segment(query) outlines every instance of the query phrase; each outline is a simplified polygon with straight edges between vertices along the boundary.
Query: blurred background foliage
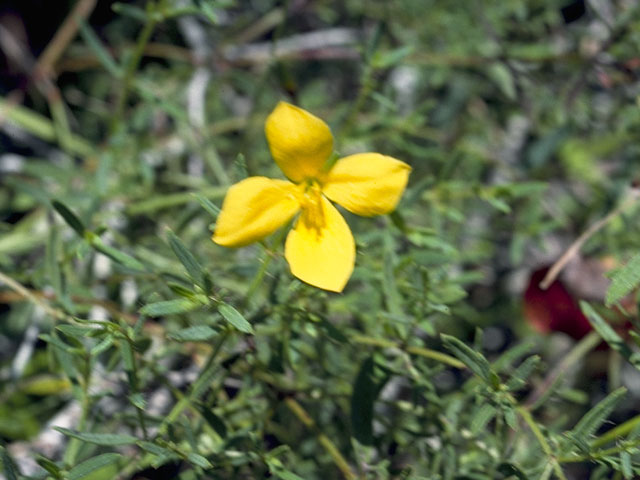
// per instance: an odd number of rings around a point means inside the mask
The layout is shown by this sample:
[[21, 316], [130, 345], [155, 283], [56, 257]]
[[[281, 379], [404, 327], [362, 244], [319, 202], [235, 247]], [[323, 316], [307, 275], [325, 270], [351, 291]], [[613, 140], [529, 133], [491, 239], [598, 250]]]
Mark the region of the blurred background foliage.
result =
[[[5, 478], [106, 479], [304, 478], [443, 479], [633, 478], [640, 472], [636, 312], [634, 288], [640, 281], [637, 193], [640, 73], [640, 7], [632, 0], [468, 2], [427, 0], [359, 1], [268, 0], [30, 1], [0, 3], [0, 143], [0, 458]], [[209, 241], [227, 186], [249, 175], [279, 176], [263, 136], [264, 119], [280, 99], [292, 102], [325, 119], [332, 127], [340, 155], [373, 150], [407, 161], [414, 170], [399, 209], [388, 217], [365, 219], [345, 214], [357, 241], [356, 271], [342, 295], [330, 294], [300, 283], [289, 274], [279, 233], [257, 245], [230, 251]], [[551, 290], [536, 288], [541, 275], [583, 233], [578, 248]]]

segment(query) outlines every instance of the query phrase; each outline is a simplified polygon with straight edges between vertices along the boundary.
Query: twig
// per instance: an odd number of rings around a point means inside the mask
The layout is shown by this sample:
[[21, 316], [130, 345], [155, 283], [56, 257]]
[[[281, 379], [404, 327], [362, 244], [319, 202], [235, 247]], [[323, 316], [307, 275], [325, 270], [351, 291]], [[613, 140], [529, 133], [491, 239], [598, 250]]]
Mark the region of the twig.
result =
[[549, 270], [540, 284], [540, 288], [547, 289], [556, 278], [560, 272], [566, 265], [580, 250], [585, 243], [596, 233], [608, 224], [612, 220], [631, 206], [635, 204], [640, 197], [640, 190], [633, 188], [627, 193], [625, 200], [607, 215], [603, 218], [593, 224], [575, 240], [560, 258]]
[[69, 316], [60, 310], [55, 309], [47, 302], [40, 298], [18, 282], [10, 277], [0, 272], [0, 283], [3, 283], [26, 299], [30, 301], [44, 310], [48, 314], [54, 318], [60, 320], [69, 318]]
[[75, 37], [79, 28], [78, 19], [85, 19], [89, 17], [96, 5], [96, 0], [79, 0], [56, 32], [54, 36], [38, 59], [35, 66], [35, 73], [40, 76], [50, 77], [54, 66], [68, 45]]

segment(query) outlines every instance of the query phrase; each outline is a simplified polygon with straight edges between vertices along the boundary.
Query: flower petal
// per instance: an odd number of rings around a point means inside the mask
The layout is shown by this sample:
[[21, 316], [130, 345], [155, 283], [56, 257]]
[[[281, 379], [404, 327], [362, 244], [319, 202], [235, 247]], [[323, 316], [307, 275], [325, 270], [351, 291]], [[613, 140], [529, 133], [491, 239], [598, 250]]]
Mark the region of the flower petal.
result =
[[333, 151], [333, 137], [327, 124], [319, 118], [304, 110], [288, 103], [280, 102], [266, 120], [265, 131], [271, 152], [275, 161], [287, 177], [296, 183], [308, 178], [312, 178], [318, 176], [322, 167]]
[[238, 247], [257, 241], [273, 232], [294, 216], [300, 207], [298, 199], [297, 186], [287, 181], [271, 179], [264, 177], [250, 177], [230, 187], [223, 202], [222, 210], [218, 217], [214, 234], [212, 240], [220, 245], [232, 247]]
[[370, 216], [388, 213], [395, 209], [406, 186], [411, 167], [407, 164], [394, 158], [376, 153], [363, 153], [353, 155], [340, 159], [330, 171], [326, 180], [323, 192], [327, 197], [353, 213], [364, 216]]
[[288, 235], [285, 246], [285, 256], [290, 266], [292, 274], [308, 284], [327, 290], [338, 292], [342, 291], [353, 271], [355, 259], [355, 243], [349, 227], [340, 213], [325, 197], [321, 197], [323, 224], [320, 228], [313, 224], [315, 219], [306, 217], [304, 209], [295, 227]]

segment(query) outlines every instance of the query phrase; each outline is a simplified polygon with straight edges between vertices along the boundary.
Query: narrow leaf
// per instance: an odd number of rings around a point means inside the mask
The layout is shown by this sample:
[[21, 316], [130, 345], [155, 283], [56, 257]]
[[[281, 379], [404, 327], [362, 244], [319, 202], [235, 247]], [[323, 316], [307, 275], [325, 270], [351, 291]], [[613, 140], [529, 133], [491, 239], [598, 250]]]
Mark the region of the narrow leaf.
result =
[[201, 307], [202, 305], [185, 298], [157, 302], [146, 305], [139, 310], [140, 314], [152, 317], [183, 313], [191, 311]]
[[386, 383], [387, 377], [381, 379], [376, 377], [375, 364], [373, 357], [368, 357], [362, 364], [355, 380], [351, 400], [351, 423], [354, 436], [362, 445], [373, 445], [373, 429], [372, 425], [374, 409], [374, 405], [379, 393]]
[[621, 399], [624, 397], [627, 391], [625, 387], [620, 387], [612, 392], [586, 413], [569, 433], [569, 436], [580, 442], [587, 442], [590, 436], [594, 434], [598, 428], [602, 425]]
[[218, 335], [218, 332], [209, 326], [203, 325], [189, 327], [175, 332], [168, 333], [169, 337], [179, 342], [207, 341]]
[[98, 445], [109, 446], [126, 445], [135, 443], [139, 440], [135, 437], [127, 434], [94, 433], [87, 433], [79, 432], [60, 427], [54, 427], [54, 429], [68, 437], [76, 438], [84, 442]]
[[62, 216], [65, 221], [70, 227], [74, 229], [79, 236], [83, 237], [85, 232], [85, 227], [81, 220], [65, 205], [58, 201], [54, 200], [52, 203], [53, 208]]
[[581, 301], [580, 304], [581, 309], [591, 324], [597, 332], [611, 347], [613, 349], [619, 353], [630, 363], [635, 367], [640, 369], [640, 354], [633, 352], [629, 346], [625, 342], [615, 331], [587, 302]]
[[7, 451], [4, 447], [0, 446], [0, 460], [2, 461], [3, 469], [5, 475], [8, 480], [19, 480], [19, 472], [15, 464]]
[[471, 348], [463, 342], [456, 338], [445, 334], [441, 334], [441, 339], [443, 340], [444, 346], [448, 349], [473, 372], [487, 382], [491, 382], [491, 372], [489, 363], [483, 355]]
[[212, 467], [211, 463], [204, 457], [201, 455], [192, 452], [187, 455], [187, 460], [191, 462], [193, 464], [207, 469]]
[[221, 209], [208, 199], [204, 196], [200, 194], [194, 194], [200, 205], [216, 220], [221, 210]]
[[59, 479], [64, 479], [62, 472], [60, 468], [57, 464], [46, 458], [41, 456], [36, 456], [36, 462], [49, 473], [55, 477], [53, 478]]
[[278, 469], [276, 468], [272, 468], [271, 473], [281, 480], [304, 480], [303, 478], [287, 470]]
[[255, 333], [250, 323], [233, 307], [225, 303], [220, 303], [218, 307], [219, 313], [234, 327], [238, 330], [245, 333], [251, 334]]
[[497, 412], [496, 408], [490, 404], [483, 404], [473, 415], [471, 420], [470, 429], [473, 434], [476, 435], [482, 431], [486, 426], [495, 416]]
[[98, 59], [108, 72], [114, 77], [118, 78], [122, 77], [123, 73], [121, 69], [117, 64], [111, 55], [103, 45], [101, 41], [88, 24], [81, 19], [77, 19], [80, 34], [88, 46], [95, 54]]
[[91, 474], [95, 471], [101, 468], [116, 462], [122, 455], [115, 453], [105, 453], [89, 459], [73, 467], [68, 473], [66, 478], [69, 480], [78, 480], [87, 478], [91, 478]]
[[205, 288], [204, 278], [205, 274], [201, 266], [194, 256], [186, 247], [178, 237], [172, 232], [172, 231], [168, 231], [168, 237], [169, 243], [174, 253], [183, 265], [193, 282], [203, 288]]
[[511, 391], [519, 389], [526, 385], [528, 377], [533, 373], [540, 363], [540, 356], [535, 355], [528, 358], [518, 366], [506, 383], [506, 388]]
[[614, 273], [612, 277], [612, 282], [607, 291], [605, 301], [607, 306], [608, 306], [620, 300], [640, 284], [640, 253], [633, 256], [629, 262]]
[[144, 271], [146, 270], [145, 266], [139, 261], [130, 255], [120, 251], [106, 244], [96, 235], [89, 235], [89, 241], [93, 248], [107, 256], [116, 262], [124, 266], [133, 270]]
[[210, 408], [203, 404], [199, 403], [194, 405], [205, 420], [215, 431], [221, 438], [226, 438], [227, 434], [227, 427], [222, 418], [212, 412]]

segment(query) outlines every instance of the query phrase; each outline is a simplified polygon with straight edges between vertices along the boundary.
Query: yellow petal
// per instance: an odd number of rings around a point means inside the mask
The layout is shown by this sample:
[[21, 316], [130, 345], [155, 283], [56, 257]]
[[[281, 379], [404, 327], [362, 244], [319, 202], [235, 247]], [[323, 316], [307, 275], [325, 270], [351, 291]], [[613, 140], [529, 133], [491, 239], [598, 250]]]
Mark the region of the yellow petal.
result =
[[405, 163], [394, 158], [376, 153], [362, 153], [349, 156], [339, 160], [330, 171], [327, 178], [322, 192], [329, 198], [353, 213], [364, 216], [370, 216], [388, 213], [395, 209], [406, 186], [411, 167]]
[[308, 178], [318, 177], [322, 167], [333, 151], [333, 137], [327, 124], [319, 118], [304, 110], [288, 103], [280, 102], [266, 120], [265, 131], [271, 152], [275, 161], [287, 177], [296, 183]]
[[340, 213], [325, 197], [321, 197], [320, 204], [322, 221], [318, 222], [317, 212], [304, 209], [295, 227], [288, 235], [285, 246], [285, 256], [290, 266], [292, 274], [308, 284], [327, 290], [338, 292], [342, 291], [353, 271], [355, 259], [355, 243], [349, 227]]
[[263, 177], [250, 177], [230, 187], [223, 202], [222, 210], [218, 217], [214, 234], [212, 240], [220, 245], [232, 247], [242, 246], [257, 241], [273, 232], [293, 217], [300, 208], [296, 185], [284, 180], [276, 180]]

